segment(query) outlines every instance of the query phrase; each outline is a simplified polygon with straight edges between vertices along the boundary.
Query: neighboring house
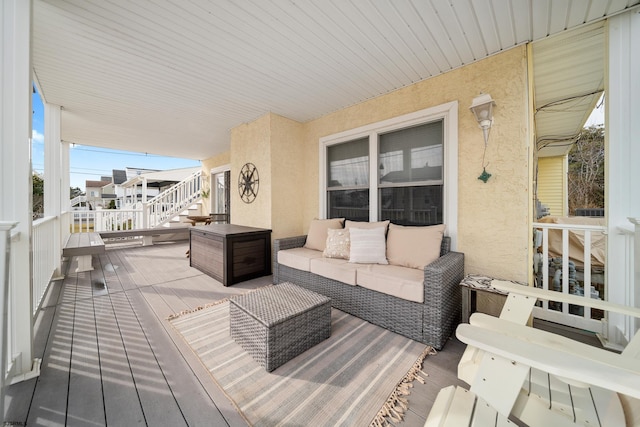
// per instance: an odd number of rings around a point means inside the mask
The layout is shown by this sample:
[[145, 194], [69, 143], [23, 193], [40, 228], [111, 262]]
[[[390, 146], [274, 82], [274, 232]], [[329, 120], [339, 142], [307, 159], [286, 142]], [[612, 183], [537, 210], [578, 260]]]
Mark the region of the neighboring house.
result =
[[[95, 181], [87, 180], [85, 183], [85, 192], [87, 199], [87, 204], [90, 209], [102, 208], [106, 207], [103, 195], [104, 193], [104, 187], [112, 184], [111, 181]], [[109, 190], [107, 190], [107, 194], [109, 194]], [[107, 195], [107, 199], [111, 198]]]
[[554, 216], [568, 216], [568, 160], [566, 155], [563, 156], [543, 157], [538, 160], [537, 177], [537, 197], [539, 201], [549, 209], [548, 214]]
[[[112, 111], [125, 111], [122, 117], [104, 117], [70, 105], [78, 91], [61, 90], [57, 97], [45, 90], [64, 79], [55, 73], [62, 63], [47, 62], [92, 46], [72, 49], [63, 44], [87, 41], [74, 32], [67, 39], [60, 24], [49, 30], [48, 14], [85, 23], [91, 12], [66, 4], [63, 11], [50, 2], [35, 14], [36, 41], [47, 40], [45, 29], [56, 32], [56, 43], [34, 49], [38, 79], [43, 78], [46, 110], [54, 120], [53, 153], [68, 158], [69, 143], [58, 141], [99, 138], [95, 128], [104, 120], [103, 133], [130, 139], [119, 144], [137, 150], [203, 158], [203, 175], [230, 170], [231, 223], [272, 229], [272, 238], [306, 234], [311, 219], [347, 215], [376, 222], [395, 211], [406, 224], [445, 223], [454, 250], [465, 253], [465, 272], [533, 283], [533, 224], [541, 187], [536, 195], [536, 171], [542, 157], [562, 157], [604, 90], [607, 96], [607, 266], [608, 300], [640, 306], [640, 285], [629, 271], [629, 218], [640, 223], [640, 199], [637, 195], [640, 122], [640, 89], [636, 76], [640, 75], [640, 14], [635, 0], [606, 13], [607, 1], [576, 18], [569, 31], [559, 8], [578, 10], [580, 3], [529, 1], [528, 7], [496, 8], [479, 14], [473, 3], [429, 2], [429, 12], [419, 18], [408, 12], [395, 22], [402, 9], [394, 2], [376, 4], [376, 25], [395, 25], [386, 33], [363, 31], [353, 23], [364, 24], [360, 15], [373, 11], [358, 10], [357, 16], [339, 11], [340, 34], [364, 37], [365, 46], [355, 45], [326, 68], [320, 58], [332, 59], [333, 37], [326, 43], [298, 22], [278, 26], [270, 35], [281, 37], [272, 47], [294, 38], [296, 52], [251, 51], [251, 65], [235, 63], [232, 52], [223, 65], [230, 68], [206, 82], [192, 76], [202, 76], [213, 69], [195, 75], [196, 60], [182, 50], [175, 31], [148, 56], [172, 62], [153, 63], [153, 73], [169, 73], [175, 65], [182, 73], [167, 87], [154, 83], [130, 94], [122, 85], [134, 57], [111, 56], [99, 66], [118, 66], [112, 74], [78, 68], [74, 72], [91, 74], [84, 84], [107, 87], [103, 92], [119, 96]], [[27, 164], [28, 155], [16, 141], [29, 139], [31, 64], [28, 59], [8, 67], [3, 88], [24, 87], [25, 94], [3, 111], [17, 111], [23, 133], [1, 141]], [[479, 94], [490, 94], [496, 104], [487, 144], [469, 107]], [[260, 184], [256, 199], [246, 204], [238, 190], [248, 162], [258, 168]], [[7, 30], [6, 40], [26, 40], [18, 50], [29, 52], [31, 37], [28, 16]], [[14, 217], [14, 206], [21, 207], [20, 191], [5, 187], [9, 201], [0, 207], [0, 219], [26, 221], [25, 215]], [[242, 77], [238, 86], [219, 88], [226, 96], [209, 96], [204, 88], [229, 75]], [[450, 25], [425, 28], [427, 20], [457, 13], [469, 21], [449, 20]], [[252, 42], [270, 40], [268, 23], [260, 21]], [[14, 249], [28, 261], [28, 238], [18, 241]], [[3, 173], [14, 165], [4, 153], [0, 160]], [[69, 166], [50, 171], [64, 182]], [[327, 106], [304, 114], [298, 112], [309, 104]], [[61, 138], [60, 123], [67, 120], [63, 131], [79, 137]], [[28, 264], [17, 280], [29, 283]], [[322, 77], [323, 93], [310, 92]], [[526, 33], [525, 38], [508, 37], [518, 29]], [[278, 96], [290, 86], [297, 88], [294, 94]], [[19, 230], [27, 237], [32, 231], [22, 223]], [[193, 65], [190, 77], [179, 67]], [[106, 146], [115, 143], [106, 137], [98, 142]], [[151, 90], [162, 94], [149, 103]], [[352, 211], [341, 211], [347, 199]], [[327, 37], [341, 36], [324, 28]], [[418, 55], [406, 46], [416, 43]], [[428, 136], [413, 138], [413, 130]], [[136, 89], [150, 79], [133, 83]], [[435, 71], [414, 72], [431, 66]], [[206, 127], [220, 121], [219, 129]], [[358, 9], [350, 1], [346, 10]], [[548, 38], [552, 26], [558, 34]], [[134, 102], [142, 98], [146, 109]], [[20, 85], [10, 79], [16, 73]], [[166, 115], [151, 115], [161, 109]], [[430, 38], [441, 37], [441, 45]], [[389, 18], [378, 12], [383, 7]], [[303, 28], [297, 35], [291, 28]], [[186, 79], [188, 87], [177, 84]], [[242, 110], [242, 117], [231, 115]]]

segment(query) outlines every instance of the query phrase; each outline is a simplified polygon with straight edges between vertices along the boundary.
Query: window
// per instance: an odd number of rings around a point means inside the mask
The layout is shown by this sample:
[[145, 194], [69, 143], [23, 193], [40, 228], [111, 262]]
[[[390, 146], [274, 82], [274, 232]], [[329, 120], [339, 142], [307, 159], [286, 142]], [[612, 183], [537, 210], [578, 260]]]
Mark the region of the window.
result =
[[321, 196], [319, 216], [329, 218], [342, 217], [358, 221], [376, 221], [388, 219], [397, 224], [416, 225], [447, 224], [447, 234], [454, 239], [457, 226], [457, 101], [323, 138], [320, 143]]
[[389, 220], [402, 225], [430, 225], [442, 223], [443, 157], [443, 119], [434, 122], [379, 135], [379, 202], [378, 216], [379, 220]]
[[352, 220], [369, 221], [369, 143], [368, 138], [362, 138], [357, 140], [329, 146], [327, 150], [327, 174], [328, 180], [327, 185], [328, 218], [345, 217]]

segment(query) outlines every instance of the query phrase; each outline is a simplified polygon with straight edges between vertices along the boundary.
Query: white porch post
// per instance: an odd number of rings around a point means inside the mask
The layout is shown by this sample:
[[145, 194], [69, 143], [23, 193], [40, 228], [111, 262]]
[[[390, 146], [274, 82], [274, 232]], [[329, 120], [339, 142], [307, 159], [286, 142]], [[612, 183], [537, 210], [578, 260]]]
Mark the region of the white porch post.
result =
[[69, 212], [71, 211], [70, 200], [70, 156], [69, 152], [70, 144], [67, 142], [60, 141], [60, 168], [61, 190], [59, 194], [60, 198], [60, 204], [61, 214], [66, 212], [70, 214], [61, 216], [60, 227], [61, 225], [60, 245], [63, 246], [70, 232], [70, 225], [73, 220], [72, 215]]
[[[636, 307], [640, 306], [640, 217], [638, 218], [629, 218], [630, 222], [634, 225], [634, 246], [633, 250], [634, 254], [633, 261], [634, 259], [634, 268], [632, 282], [632, 297]], [[631, 332], [640, 330], [640, 319], [636, 318], [631, 319], [632, 324], [631, 326], [632, 330]]]
[[8, 317], [9, 307], [8, 303], [9, 291], [9, 275], [10, 253], [11, 237], [10, 232], [15, 227], [16, 223], [0, 221], [0, 315], [0, 374], [0, 405], [0, 421], [4, 420], [4, 403], [5, 377], [4, 373], [7, 372], [8, 354], [7, 348], [8, 340]]
[[142, 197], [141, 201], [144, 203], [148, 202], [147, 201], [148, 188], [147, 187], [147, 179], [148, 178], [144, 177], [142, 179]]
[[10, 321], [13, 327], [9, 344], [16, 374], [23, 374], [31, 371], [33, 354], [32, 283], [31, 255], [30, 250], [32, 221], [31, 216], [32, 178], [30, 151], [32, 124], [31, 120], [32, 114], [31, 24], [32, 18], [32, 2], [28, 0], [3, 0], [0, 4], [0, 92], [0, 221], [18, 222], [15, 229], [19, 234], [18, 239], [11, 244], [16, 263], [12, 265], [11, 309], [12, 317]]
[[[609, 55], [607, 84], [606, 119], [605, 124], [607, 157], [606, 178], [606, 201], [608, 221], [607, 267], [606, 276], [609, 301], [639, 307], [640, 301], [634, 299], [638, 289], [633, 289], [633, 267], [630, 263], [624, 235], [619, 232], [619, 228], [628, 228], [628, 217], [640, 217], [640, 199], [637, 195], [640, 172], [637, 163], [640, 158], [640, 120], [640, 82], [637, 78], [640, 74], [640, 14], [635, 10], [613, 17], [608, 22], [608, 49]], [[629, 331], [629, 323], [621, 316], [609, 315], [606, 334], [611, 345], [624, 345], [634, 331]]]
[[[58, 221], [55, 222], [54, 233], [54, 242], [62, 242], [61, 233], [62, 193], [64, 189], [62, 186], [62, 149], [60, 138], [61, 106], [44, 103], [44, 117], [45, 121], [44, 134], [45, 155], [44, 162], [45, 166], [44, 171], [44, 215], [57, 217]], [[61, 245], [53, 244], [54, 269], [55, 267], [54, 276], [60, 276], [61, 272]]]

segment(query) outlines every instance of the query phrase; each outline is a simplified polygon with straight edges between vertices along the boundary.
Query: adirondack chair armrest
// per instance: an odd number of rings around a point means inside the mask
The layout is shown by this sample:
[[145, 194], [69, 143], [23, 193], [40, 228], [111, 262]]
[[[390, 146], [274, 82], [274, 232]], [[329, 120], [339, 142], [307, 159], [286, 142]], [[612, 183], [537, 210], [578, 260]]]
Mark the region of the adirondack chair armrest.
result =
[[495, 319], [502, 324], [491, 329], [471, 324], [460, 324], [455, 335], [466, 344], [508, 360], [515, 364], [522, 364], [564, 378], [577, 384], [586, 383], [627, 395], [636, 398], [640, 398], [640, 368], [636, 360], [618, 355], [618, 359], [603, 356], [604, 350], [590, 347], [582, 354], [575, 354], [575, 350], [568, 350], [564, 347], [572, 340], [545, 331], [541, 331], [525, 326], [499, 319]]
[[542, 300], [562, 302], [577, 305], [590, 307], [640, 318], [640, 309], [634, 307], [626, 306], [588, 297], [581, 296], [546, 290], [530, 286], [521, 286], [508, 281], [496, 280], [492, 280], [491, 286], [504, 292], [517, 294], [536, 298]]

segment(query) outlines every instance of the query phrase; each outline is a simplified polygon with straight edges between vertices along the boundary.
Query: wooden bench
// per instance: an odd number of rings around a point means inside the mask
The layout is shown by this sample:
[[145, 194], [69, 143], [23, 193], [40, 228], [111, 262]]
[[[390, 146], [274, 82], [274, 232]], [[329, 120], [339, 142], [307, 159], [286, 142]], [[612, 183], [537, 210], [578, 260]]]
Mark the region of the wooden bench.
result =
[[640, 334], [635, 335], [620, 355], [554, 334], [524, 326], [537, 299], [558, 301], [587, 306], [640, 318], [640, 310], [603, 301], [526, 287], [503, 281], [493, 281], [491, 285], [509, 295], [499, 318], [477, 313], [471, 316], [469, 324], [460, 324], [455, 335], [468, 346], [458, 365], [458, 377], [471, 385], [470, 390], [452, 386], [442, 389], [438, 395], [427, 420], [425, 427], [466, 425], [494, 426], [511, 424], [507, 418], [512, 417], [530, 426], [640, 426]]
[[186, 241], [189, 237], [189, 227], [158, 227], [156, 228], [149, 228], [130, 230], [103, 231], [98, 233], [104, 239], [118, 239], [130, 237], [142, 237], [142, 246], [148, 246], [153, 244], [153, 237], [163, 235], [176, 234], [180, 235]]
[[78, 260], [78, 266], [75, 271], [80, 272], [89, 271], [93, 270], [92, 263], [92, 255], [101, 254], [105, 252], [105, 245], [99, 233], [93, 232], [85, 232], [83, 233], [74, 233], [70, 234], [63, 248], [62, 256], [69, 257], [77, 256]]

